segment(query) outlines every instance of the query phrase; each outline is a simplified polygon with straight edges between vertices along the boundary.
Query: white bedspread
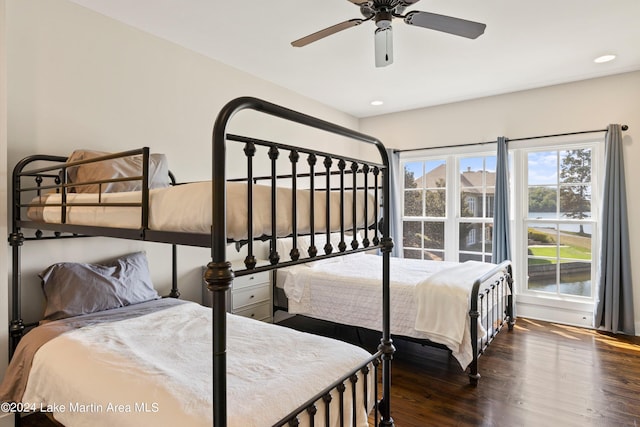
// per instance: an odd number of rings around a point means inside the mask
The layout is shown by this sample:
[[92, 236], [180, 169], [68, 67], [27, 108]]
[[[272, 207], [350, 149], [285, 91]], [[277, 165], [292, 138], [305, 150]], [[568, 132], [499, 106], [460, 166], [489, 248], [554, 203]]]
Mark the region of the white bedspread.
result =
[[[132, 319], [94, 325], [63, 334], [47, 343], [36, 352], [23, 401], [42, 405], [57, 405], [66, 409], [53, 414], [55, 418], [68, 427], [79, 426], [103, 427], [176, 426], [212, 427], [211, 310], [192, 303], [187, 303]], [[366, 351], [348, 344], [240, 317], [228, 315], [228, 410], [230, 426], [245, 427], [271, 425], [350, 370], [356, 367], [370, 356]], [[367, 418], [363, 407], [359, 413], [360, 426], [367, 426]]]
[[[212, 183], [207, 181], [149, 190], [149, 228], [153, 230], [174, 231], [210, 234], [212, 219]], [[124, 207], [104, 206], [100, 207], [75, 206], [67, 208], [67, 224], [73, 224], [138, 229], [141, 223], [141, 209], [137, 207]], [[227, 187], [227, 237], [234, 240], [247, 239], [247, 187], [246, 183], [228, 182]], [[253, 236], [271, 235], [271, 186], [253, 185]], [[277, 236], [286, 236], [292, 234], [292, 189], [278, 187], [276, 197], [277, 213], [276, 218]], [[310, 229], [310, 192], [306, 190], [296, 190], [298, 233], [307, 233]], [[365, 196], [361, 191], [356, 197], [357, 216], [356, 221], [359, 228], [374, 222], [374, 196], [367, 193], [368, 217], [365, 222], [364, 213]], [[61, 207], [31, 207], [28, 212], [29, 219], [53, 223], [60, 223]], [[102, 203], [140, 203], [142, 192], [124, 192], [120, 193], [105, 193], [100, 196]], [[331, 216], [329, 225], [332, 231], [340, 230], [340, 198], [338, 192], [331, 192], [330, 203]], [[98, 203], [98, 195], [90, 193], [68, 193], [66, 203]], [[345, 229], [352, 229], [353, 192], [344, 192]], [[55, 193], [32, 200], [32, 203], [61, 204], [61, 195]], [[316, 212], [325, 212], [326, 192], [315, 192], [314, 199]], [[315, 232], [326, 230], [327, 223], [325, 215], [314, 215]]]
[[[447, 346], [464, 369], [473, 359], [468, 316], [470, 293], [474, 280], [496, 265], [484, 263], [482, 267], [469, 264], [469, 269], [461, 269], [462, 264], [453, 262], [431, 261], [391, 258], [390, 278], [391, 302], [391, 334], [430, 340]], [[382, 268], [382, 257], [375, 255], [355, 254], [319, 263], [311, 267], [303, 265], [278, 271], [279, 280], [287, 295], [289, 313], [301, 314], [320, 319], [377, 330], [381, 330]], [[451, 292], [449, 283], [438, 280], [427, 291], [428, 277], [451, 278], [461, 292]], [[458, 326], [465, 322], [467, 326], [460, 337]], [[429, 297], [426, 303], [418, 301], [420, 293]], [[485, 334], [484, 329], [479, 325], [479, 338]], [[456, 328], [448, 328], [446, 322], [456, 324]], [[433, 323], [440, 326], [436, 328], [426, 327]], [[454, 313], [450, 307], [458, 307]], [[454, 329], [456, 334], [449, 335]]]
[[[447, 346], [456, 355], [462, 366], [467, 366], [473, 358], [471, 347], [469, 307], [471, 289], [476, 279], [495, 268], [494, 264], [472, 261], [467, 261], [454, 267], [439, 271], [418, 282], [415, 289], [417, 300], [417, 312], [415, 324], [415, 329], [431, 336], [433, 340]], [[486, 332], [479, 321], [478, 326], [479, 332], [478, 336], [483, 336]]]

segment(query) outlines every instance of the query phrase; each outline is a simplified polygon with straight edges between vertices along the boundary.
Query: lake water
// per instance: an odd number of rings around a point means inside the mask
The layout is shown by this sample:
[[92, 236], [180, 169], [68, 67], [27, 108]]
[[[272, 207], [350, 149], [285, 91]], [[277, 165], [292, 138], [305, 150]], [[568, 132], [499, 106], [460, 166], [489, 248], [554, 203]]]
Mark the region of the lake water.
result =
[[[555, 212], [529, 212], [528, 217], [529, 220], [544, 219], [542, 220], [551, 219], [557, 219], [560, 221], [568, 220], [569, 222], [573, 220], [567, 217], [562, 214], [559, 218]], [[576, 232], [580, 232], [580, 224], [570, 223], [560, 223], [559, 227], [561, 231]], [[583, 224], [583, 229], [584, 233], [588, 234], [592, 234], [592, 229], [593, 229], [591, 224]]]

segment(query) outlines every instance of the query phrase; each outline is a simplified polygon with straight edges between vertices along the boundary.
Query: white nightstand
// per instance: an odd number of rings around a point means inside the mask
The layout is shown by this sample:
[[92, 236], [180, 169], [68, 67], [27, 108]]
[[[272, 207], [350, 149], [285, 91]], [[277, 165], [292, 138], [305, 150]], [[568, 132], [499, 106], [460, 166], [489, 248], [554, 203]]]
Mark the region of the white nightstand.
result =
[[[240, 276], [235, 278], [231, 289], [228, 294], [227, 307], [231, 313], [268, 322], [272, 322], [272, 317], [273, 307], [272, 298], [271, 271], [266, 271]], [[203, 305], [210, 306], [211, 302], [210, 296], [205, 283], [203, 286]], [[232, 268], [239, 270], [243, 268], [243, 263], [232, 263]]]

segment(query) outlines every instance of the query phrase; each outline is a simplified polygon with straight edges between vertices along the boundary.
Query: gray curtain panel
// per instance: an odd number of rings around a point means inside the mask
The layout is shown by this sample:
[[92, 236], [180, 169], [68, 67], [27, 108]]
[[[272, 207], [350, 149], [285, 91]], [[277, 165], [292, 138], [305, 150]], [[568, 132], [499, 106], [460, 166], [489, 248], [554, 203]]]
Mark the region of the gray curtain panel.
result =
[[511, 259], [510, 240], [509, 205], [509, 187], [508, 174], [509, 176], [507, 137], [499, 137], [497, 140], [497, 153], [496, 176], [494, 204], [494, 209], [492, 247], [492, 261], [497, 264]]
[[402, 188], [400, 178], [401, 176], [399, 154], [392, 149], [387, 149], [387, 153], [389, 158], [390, 194], [390, 218], [384, 220], [389, 220], [390, 230], [390, 235], [393, 239], [394, 247], [390, 256], [399, 257], [403, 257], [403, 251], [400, 244], [401, 240], [402, 224], [401, 225], [402, 211], [400, 192]]
[[635, 335], [630, 250], [628, 235], [628, 225], [625, 178], [622, 144], [622, 135], [621, 126], [617, 124], [608, 125], [605, 139], [606, 149], [604, 189], [603, 196], [602, 229], [598, 287], [598, 298], [596, 309], [595, 326], [604, 330], [616, 333], [620, 332]]

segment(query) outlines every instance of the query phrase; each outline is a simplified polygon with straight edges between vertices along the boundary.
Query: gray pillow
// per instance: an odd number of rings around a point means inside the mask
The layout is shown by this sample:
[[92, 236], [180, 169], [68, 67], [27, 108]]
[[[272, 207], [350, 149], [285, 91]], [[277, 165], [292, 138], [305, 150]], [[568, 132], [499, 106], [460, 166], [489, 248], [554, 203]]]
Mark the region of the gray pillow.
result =
[[66, 262], [53, 264], [38, 275], [42, 280], [42, 286], [46, 301], [44, 320], [56, 320], [120, 307], [160, 298], [154, 288], [150, 278], [147, 260], [145, 252], [138, 252], [101, 264], [75, 263]]

